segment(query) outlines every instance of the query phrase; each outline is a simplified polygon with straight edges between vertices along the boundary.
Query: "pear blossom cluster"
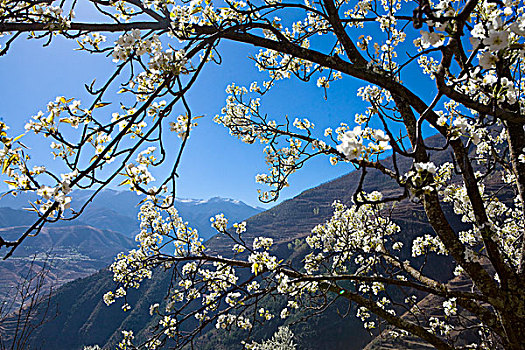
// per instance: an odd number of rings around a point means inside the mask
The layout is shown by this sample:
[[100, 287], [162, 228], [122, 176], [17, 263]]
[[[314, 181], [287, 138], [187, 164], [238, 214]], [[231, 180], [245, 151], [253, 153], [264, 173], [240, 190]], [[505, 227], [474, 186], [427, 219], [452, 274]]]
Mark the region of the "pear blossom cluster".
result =
[[50, 101], [47, 105], [47, 114], [41, 111], [32, 117], [30, 121], [25, 124], [26, 131], [30, 131], [36, 134], [42, 133], [47, 136], [56, 132], [60, 124], [67, 124], [76, 129], [82, 124], [89, 122], [89, 110], [80, 108], [81, 102], [73, 98], [67, 99], [63, 96], [57, 96], [54, 101]]
[[[331, 261], [329, 266], [332, 271], [346, 272], [349, 262], [360, 261], [363, 268], [363, 272], [368, 271], [376, 264], [380, 262], [380, 255], [390, 250], [393, 237], [401, 229], [395, 223], [381, 216], [380, 212], [382, 205], [365, 204], [361, 206], [353, 206], [349, 208], [337, 201], [333, 205], [334, 211], [333, 215], [327, 223], [315, 227], [312, 231], [312, 235], [305, 240], [313, 251], [305, 257], [305, 267], [308, 273], [312, 274], [319, 270], [323, 265]], [[381, 194], [376, 192], [365, 195], [368, 199], [381, 199]]]
[[69, 209], [72, 198], [69, 194], [72, 190], [72, 183], [79, 175], [78, 169], [68, 173], [63, 173], [51, 180], [56, 184], [50, 186], [51, 182], [48, 180], [40, 180], [47, 171], [45, 166], [33, 166], [32, 169], [28, 168], [28, 162], [31, 158], [24, 154], [21, 144], [16, 141], [24, 135], [13, 138], [9, 137], [7, 131], [10, 128], [4, 123], [0, 121], [0, 135], [3, 148], [0, 154], [0, 159], [2, 166], [2, 174], [7, 176], [10, 180], [5, 180], [9, 187], [11, 193], [15, 195], [19, 192], [33, 191], [38, 198], [32, 206], [31, 210], [44, 214], [51, 218], [55, 217]]
[[177, 75], [185, 71], [185, 66], [187, 62], [184, 50], [179, 50], [175, 51], [171, 48], [164, 51], [162, 49], [162, 45], [158, 36], [154, 34], [151, 38], [143, 39], [140, 30], [135, 29], [128, 33], [121, 35], [115, 43], [112, 55], [115, 62], [123, 61], [127, 60], [129, 56], [133, 54], [139, 56], [149, 54], [150, 58], [148, 65], [150, 70], [156, 74], [162, 74], [171, 73]]
[[[296, 118], [291, 125], [297, 129], [304, 131], [303, 137], [287, 138], [285, 147], [279, 147], [273, 142], [264, 149], [266, 162], [269, 166], [269, 173], [256, 175], [256, 182], [266, 184], [274, 189], [267, 191], [260, 191], [260, 199], [264, 201], [274, 200], [278, 195], [281, 189], [288, 186], [288, 178], [299, 168], [306, 159], [319, 154], [334, 154], [331, 160], [332, 164], [336, 164], [339, 159], [349, 161], [367, 159], [384, 153], [392, 149], [389, 144], [390, 138], [382, 129], [363, 128], [359, 125], [350, 131], [347, 124], [343, 123], [334, 131], [330, 128], [325, 130], [324, 136], [330, 138], [325, 140], [313, 137], [315, 125], [307, 118]], [[264, 144], [270, 143], [272, 135], [287, 135], [288, 131], [282, 126], [264, 116], [261, 115], [260, 98], [249, 98], [248, 88], [232, 84], [225, 90], [229, 95], [221, 116], [216, 116], [215, 121], [229, 129], [231, 134], [250, 144], [257, 140]], [[370, 89], [371, 93], [363, 91], [359, 93], [365, 98], [389, 99], [387, 94], [385, 98], [380, 90]], [[250, 92], [255, 92], [259, 91], [257, 83], [251, 83]], [[311, 146], [315, 153], [308, 152], [308, 146]], [[366, 123], [365, 119], [359, 123]], [[335, 147], [329, 146], [331, 142]], [[368, 115], [372, 114], [369, 110]]]
[[62, 7], [50, 4], [38, 4], [29, 10], [27, 15], [28, 19], [35, 20], [41, 20], [46, 23], [52, 28], [62, 29], [66, 29], [70, 27], [71, 21], [75, 18], [75, 14], [74, 10], [69, 11], [69, 13], [65, 13]]
[[[162, 248], [169, 246], [176, 256], [184, 256], [201, 253], [205, 249], [196, 231], [187, 225], [178, 215], [176, 209], [172, 208], [167, 209], [167, 217], [162, 217], [158, 208], [154, 206], [152, 202], [147, 202], [141, 208], [139, 215], [141, 232], [134, 239], [139, 243], [139, 247], [130, 251], [126, 254], [122, 253], [118, 256], [110, 268], [114, 275], [114, 280], [120, 284], [116, 293], [110, 292], [106, 293], [104, 297], [105, 304], [111, 304], [117, 298], [126, 296], [125, 289], [132, 288], [138, 288], [144, 279], [150, 279], [153, 274], [153, 269], [158, 263], [155, 258], [160, 252]], [[192, 272], [195, 268], [190, 265], [183, 270], [186, 274]]]
[[[280, 189], [287, 186], [287, 178], [294, 173], [308, 154], [307, 149], [309, 145], [318, 152], [326, 152], [330, 148], [325, 141], [310, 137], [314, 126], [307, 118], [297, 118], [288, 127], [292, 126], [299, 130], [305, 130], [308, 139], [298, 138], [288, 138], [285, 142], [285, 146], [279, 148], [272, 146], [265, 147], [266, 162], [269, 166], [269, 174], [260, 174], [255, 177], [257, 182], [266, 184], [276, 189], [269, 191], [259, 192], [261, 200], [268, 201], [277, 197]], [[247, 88], [231, 84], [226, 91], [229, 95], [226, 102], [226, 106], [222, 109], [222, 115], [216, 116], [215, 121], [229, 129], [231, 134], [237, 137], [246, 143], [251, 144], [257, 140], [261, 143], [266, 144], [270, 143], [272, 135], [284, 131], [284, 127], [261, 115], [259, 98], [249, 98]], [[250, 91], [257, 91], [257, 84], [252, 84]]]
[[[137, 236], [138, 247], [125, 254], [120, 254], [110, 268], [119, 287], [106, 293], [103, 298], [105, 303], [110, 305], [120, 298], [126, 299], [127, 289], [138, 288], [143, 281], [152, 277], [155, 268], [161, 266], [166, 270], [179, 266], [174, 287], [170, 291], [168, 303], [162, 308], [159, 303], [151, 305], [149, 313], [153, 316], [161, 315], [158, 323], [163, 335], [168, 338], [176, 338], [181, 324], [174, 315], [185, 302], [198, 301], [202, 306], [190, 316], [203, 324], [213, 323], [217, 329], [229, 329], [234, 326], [243, 329], [251, 329], [254, 323], [251, 314], [246, 312], [246, 305], [250, 305], [251, 293], [257, 293], [262, 287], [254, 280], [242, 288], [238, 287], [239, 279], [235, 268], [225, 261], [215, 260], [206, 255], [206, 251], [196, 230], [192, 229], [178, 215], [174, 208], [167, 209], [167, 213], [162, 213], [151, 201], [142, 206], [139, 215], [141, 222], [141, 231]], [[245, 260], [252, 265], [251, 269], [254, 274], [275, 270], [279, 264], [275, 257], [268, 254], [274, 240], [260, 237], [253, 241], [253, 253]], [[211, 219], [212, 225], [220, 232], [226, 228], [227, 220], [221, 213]], [[257, 311], [258, 322], [271, 320], [275, 316], [270, 310], [260, 307]], [[172, 259], [165, 259], [162, 250], [174, 248]], [[154, 348], [159, 344], [158, 340], [149, 344], [147, 348]], [[125, 303], [124, 310], [128, 310], [133, 306]], [[236, 225], [236, 227], [245, 227], [246, 223]], [[124, 337], [124, 342], [134, 339]], [[181, 263], [177, 266], [179, 258]], [[240, 228], [237, 232], [242, 233]], [[226, 309], [221, 308], [226, 305]]]
[[[347, 130], [347, 125], [343, 124], [336, 131], [338, 135], [337, 138], [342, 142], [336, 148], [340, 153], [344, 155], [346, 160], [363, 159], [367, 159], [374, 155], [379, 155], [391, 149], [388, 141], [390, 140], [389, 136], [385, 135], [384, 131], [380, 129], [374, 130], [370, 128], [365, 128], [364, 130], [358, 125], [351, 130]], [[365, 143], [365, 140], [369, 140], [368, 144]]]
[[462, 221], [472, 225], [470, 229], [459, 232], [459, 238], [466, 246], [474, 248], [478, 246], [482, 241], [482, 230], [490, 229], [491, 233], [491, 237], [507, 260], [509, 264], [516, 266], [519, 262], [519, 252], [515, 242], [517, 241], [525, 222], [522, 209], [520, 211], [521, 201], [519, 197], [514, 197], [514, 203], [511, 204], [503, 202], [489, 193], [485, 193], [485, 186], [480, 183], [480, 190], [485, 196], [485, 205], [489, 221], [480, 225], [477, 223], [472, 206], [468, 198], [466, 188], [455, 185], [449, 185], [443, 192], [445, 201], [453, 203], [454, 212], [461, 217]]
[[178, 137], [182, 139], [186, 139], [189, 135], [192, 128], [195, 128], [198, 124], [189, 120], [189, 116], [186, 114], [184, 115], [179, 115], [177, 118], [176, 122], [171, 122], [170, 125], [170, 131], [176, 132]]

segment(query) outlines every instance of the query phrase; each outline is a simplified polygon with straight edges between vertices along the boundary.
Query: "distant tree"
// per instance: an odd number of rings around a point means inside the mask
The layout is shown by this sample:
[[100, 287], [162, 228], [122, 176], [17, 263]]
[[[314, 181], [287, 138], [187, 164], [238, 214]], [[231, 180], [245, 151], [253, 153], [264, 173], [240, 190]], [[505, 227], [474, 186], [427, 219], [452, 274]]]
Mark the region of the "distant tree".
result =
[[27, 269], [12, 288], [12, 292], [0, 296], [0, 350], [24, 350], [29, 348], [29, 340], [36, 330], [44, 324], [52, 319], [56, 310], [52, 307], [51, 296], [53, 292], [53, 288], [47, 282], [49, 271], [49, 267], [47, 259], [37, 261], [36, 255], [28, 265]]
[[[72, 96], [57, 97], [27, 123], [26, 131], [52, 139], [53, 153], [71, 172], [56, 175], [48, 164], [37, 164], [26, 147], [0, 123], [2, 171], [13, 192], [35, 192], [40, 198], [33, 205], [40, 218], [16, 241], [0, 240], [9, 257], [25, 238], [38, 232], [46, 222], [74, 219], [85, 207], [69, 210], [72, 188], [94, 188], [93, 197], [109, 183], [118, 183], [150, 198], [141, 210], [140, 247], [119, 257], [112, 267], [118, 287], [104, 297], [108, 305], [152, 275], [153, 268], [175, 268], [176, 281], [167, 294], [168, 306], [153, 305], [151, 311], [162, 319], [149, 341], [133, 345], [133, 332], [126, 331], [120, 347], [160, 347], [169, 340], [180, 347], [190, 343], [208, 325], [249, 329], [277, 316], [283, 318], [332, 294], [358, 305], [358, 315], [369, 329], [377, 328], [382, 320], [393, 326], [391, 336], [415, 335], [438, 349], [464, 348], [456, 334], [468, 329], [478, 334], [472, 347], [486, 348], [525, 349], [524, 211], [525, 181], [524, 85], [525, 23], [523, 2], [510, 0], [424, 1], [415, 2], [364, 0], [353, 2], [329, 0], [166, 1], [140, 0], [24, 1], [0, 0], [1, 55], [7, 53], [14, 41], [24, 36], [50, 43], [57, 36], [77, 41], [80, 50], [109, 57], [115, 62], [114, 73], [104, 82], [86, 86], [93, 99], [83, 104]], [[351, 207], [336, 202], [331, 220], [315, 228], [306, 240], [311, 250], [299, 271], [281, 261], [271, 253], [272, 239], [244, 240], [245, 223], [235, 224], [229, 232], [227, 219], [218, 214], [211, 225], [232, 240], [233, 257], [222, 257], [206, 250], [195, 231], [188, 227], [172, 207], [177, 173], [182, 153], [197, 122], [185, 97], [206, 65], [220, 63], [219, 43], [225, 41], [248, 44], [260, 49], [253, 59], [257, 67], [268, 73], [268, 78], [246, 87], [230, 84], [226, 104], [215, 120], [245, 143], [263, 142], [269, 171], [255, 179], [271, 188], [259, 194], [262, 201], [275, 201], [291, 175], [313, 157], [327, 155], [332, 163], [344, 162], [363, 173]], [[313, 80], [325, 91], [339, 79], [355, 79], [364, 83], [356, 94], [370, 106], [347, 122], [318, 133], [309, 119], [271, 118], [262, 111], [263, 96], [271, 89], [278, 89], [280, 80], [293, 78], [306, 82]], [[432, 230], [407, 243], [390, 213], [393, 206], [409, 201], [423, 208]], [[455, 273], [470, 281], [470, 290], [456, 289], [429, 276], [411, 257], [447, 254], [455, 263]], [[398, 185], [398, 193], [365, 192], [365, 179], [373, 170]], [[433, 295], [443, 300], [443, 318], [419, 308], [417, 295]], [[179, 148], [169, 176], [156, 182], [149, 169], [163, 165], [175, 146]], [[288, 298], [288, 305], [276, 315], [257, 305], [276, 294]], [[89, 4], [99, 13], [93, 21], [75, 20], [75, 10], [86, 12]], [[430, 145], [422, 136], [432, 126], [442, 142], [440, 146]], [[108, 99], [121, 104], [122, 110], [107, 117]], [[435, 165], [432, 160], [439, 154], [451, 153], [451, 162]], [[194, 331], [186, 331], [183, 324], [190, 319], [200, 324]], [[166, 245], [175, 246], [175, 254], [164, 254]], [[467, 228], [461, 230], [452, 224], [460, 219]], [[240, 278], [242, 269], [251, 272], [251, 278]], [[186, 112], [175, 116], [175, 107], [181, 106]], [[452, 206], [455, 214], [445, 215], [446, 206]]]

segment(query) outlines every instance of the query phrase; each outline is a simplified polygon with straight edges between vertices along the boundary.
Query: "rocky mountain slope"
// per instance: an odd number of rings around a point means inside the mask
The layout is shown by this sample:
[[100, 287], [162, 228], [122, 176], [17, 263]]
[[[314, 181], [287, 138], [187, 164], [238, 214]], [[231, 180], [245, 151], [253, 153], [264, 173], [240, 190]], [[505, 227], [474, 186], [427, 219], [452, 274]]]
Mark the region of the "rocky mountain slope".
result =
[[[155, 300], [160, 300], [169, 284], [170, 274], [158, 274], [129, 297], [133, 308], [130, 313], [123, 313], [117, 304], [107, 308], [102, 301], [102, 295], [112, 288], [111, 275], [106, 271], [102, 271], [96, 275], [72, 282], [57, 291], [53, 299], [59, 309], [57, 317], [39, 329], [35, 334], [34, 341], [43, 342], [52, 349], [80, 349], [82, 345], [97, 344], [112, 348], [121, 336], [120, 331], [132, 329], [139, 338], [146, 333], [151, 321], [148, 313], [149, 307]], [[298, 264], [305, 254], [287, 243], [306, 237], [314, 226], [325, 221], [332, 213], [331, 205], [336, 199], [350, 205], [361, 175], [358, 171], [346, 175], [306, 191], [297, 196], [246, 220], [248, 229], [244, 236], [247, 241], [259, 236], [272, 237], [276, 243], [275, 253], [285, 259], [294, 259]], [[333, 308], [318, 317], [309, 320], [308, 325], [295, 328], [300, 349], [362, 349], [373, 337], [364, 331], [361, 321], [356, 319], [354, 306], [336, 303]], [[403, 240], [409, 242], [416, 236], [431, 232], [432, 228], [427, 223], [421, 205], [406, 199], [397, 205], [392, 216], [401, 227]], [[238, 349], [243, 334], [218, 332], [211, 330], [197, 339], [198, 349]], [[376, 171], [370, 170], [363, 187], [367, 191], [379, 190], [388, 195], [399, 193], [397, 186]], [[425, 263], [425, 272], [443, 281], [451, 279], [452, 263], [448, 258], [434, 257]], [[219, 235], [211, 238], [205, 246], [223, 255], [231, 254], [231, 245], [225, 236]], [[260, 330], [256, 337], [262, 338], [267, 337], [280, 325], [279, 320], [275, 320], [270, 325]], [[432, 159], [437, 165], [449, 160], [449, 152], [441, 152], [432, 155]], [[448, 209], [448, 215], [456, 229], [462, 229], [461, 221]], [[400, 161], [397, 165], [403, 171], [410, 167], [410, 161]], [[426, 140], [432, 146], [439, 146], [437, 139]], [[408, 243], [403, 255], [410, 258], [410, 247]], [[349, 317], [340, 318], [347, 310]]]
[[[109, 230], [102, 230], [91, 226], [83, 225], [56, 227], [44, 227], [37, 237], [32, 237], [26, 241], [16, 250], [14, 255], [6, 260], [0, 260], [0, 300], [12, 298], [11, 294], [18, 284], [26, 275], [31, 264], [41, 267], [45, 265], [48, 271], [44, 288], [53, 287], [57, 288], [62, 284], [78, 278], [85, 277], [97, 272], [108, 265], [120, 251], [132, 249], [135, 245], [133, 240], [117, 232]], [[27, 229], [26, 225], [0, 228], [0, 235], [8, 239], [14, 239]]]
[[[56, 226], [83, 225], [89, 225], [101, 229], [106, 229], [119, 232], [130, 238], [134, 238], [139, 229], [139, 223], [137, 217], [143, 197], [131, 191], [117, 191], [108, 189], [101, 192], [95, 198], [86, 208], [82, 214], [73, 222], [68, 221], [55, 223]], [[250, 206], [241, 201], [227, 198], [215, 197], [206, 200], [194, 199], [176, 199], [175, 206], [182, 217], [198, 230], [200, 235], [206, 240], [216, 233], [210, 226], [209, 218], [219, 213], [223, 213], [234, 220], [241, 220], [262, 212], [262, 208]], [[30, 224], [34, 214], [27, 211], [19, 211], [30, 206], [28, 201], [36, 199], [29, 195], [19, 194], [17, 197], [7, 195], [0, 199], [0, 227], [6, 227]], [[80, 191], [73, 191], [71, 195], [72, 199], [71, 208], [78, 210], [88, 201], [93, 193], [90, 189]], [[13, 210], [19, 210], [14, 215]]]
[[[26, 239], [9, 260], [0, 260], [0, 300], [8, 298], [18, 283], [24, 278], [29, 266], [33, 263], [39, 266], [47, 265], [50, 270], [47, 276], [45, 288], [52, 286], [56, 288], [65, 283], [97, 272], [111, 263], [119, 252], [126, 251], [136, 246], [134, 239], [139, 230], [138, 214], [141, 197], [132, 192], [105, 190], [91, 203], [77, 220], [60, 222], [46, 225], [37, 236]], [[221, 211], [239, 221], [261, 211], [242, 202], [230, 199], [216, 197], [208, 200], [177, 200], [177, 207], [182, 216], [202, 233], [203, 238], [208, 238], [214, 233], [209, 224], [209, 218]], [[11, 196], [7, 195], [0, 199], [0, 236], [7, 240], [14, 240], [34, 222], [36, 214], [22, 209], [29, 207], [30, 196], [26, 195]], [[92, 191], [74, 191], [73, 196], [72, 208], [78, 208], [91, 197]], [[6, 253], [5, 249], [0, 251], [0, 256]]]

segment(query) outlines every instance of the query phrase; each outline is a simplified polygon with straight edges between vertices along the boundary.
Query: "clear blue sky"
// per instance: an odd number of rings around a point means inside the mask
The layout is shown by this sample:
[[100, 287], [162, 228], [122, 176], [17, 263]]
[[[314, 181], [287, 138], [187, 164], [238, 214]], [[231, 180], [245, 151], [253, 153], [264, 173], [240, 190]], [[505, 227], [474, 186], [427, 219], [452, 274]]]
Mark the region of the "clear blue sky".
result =
[[[228, 197], [241, 200], [252, 205], [259, 205], [256, 189], [262, 187], [254, 181], [255, 175], [267, 170], [261, 145], [247, 145], [229, 135], [225, 128], [214, 123], [213, 118], [223, 106], [226, 97], [225, 88], [231, 82], [246, 86], [252, 81], [266, 79], [266, 73], [260, 73], [248, 56], [255, 52], [251, 47], [225, 42], [221, 46], [224, 63], [220, 66], [212, 64], [207, 67], [188, 96], [194, 115], [204, 115], [190, 138], [189, 146], [184, 154], [178, 184], [177, 197], [206, 198], [217, 196]], [[101, 55], [92, 55], [73, 50], [76, 46], [59, 38], [48, 47], [42, 48], [42, 41], [29, 41], [21, 38], [15, 42], [8, 54], [0, 58], [0, 115], [14, 131], [22, 133], [25, 122], [57, 96], [76, 97], [87, 101], [84, 85], [96, 78], [101, 81], [116, 67], [112, 60]], [[345, 79], [331, 84], [326, 102], [323, 90], [316, 86], [315, 80], [307, 84], [293, 78], [278, 84], [271, 93], [263, 98], [263, 110], [273, 118], [280, 119], [287, 114], [292, 120], [296, 117], [306, 117], [315, 123], [319, 131], [327, 127], [337, 127], [342, 120], [353, 124], [354, 114], [363, 112], [365, 107], [356, 94], [359, 84], [355, 80]], [[322, 157], [312, 161], [300, 171], [291, 177], [291, 186], [283, 191], [279, 201], [292, 197], [307, 189], [342, 175], [352, 170], [352, 165], [346, 164], [331, 166], [327, 157]], [[51, 149], [34, 144], [33, 151], [40, 159], [46, 159]]]

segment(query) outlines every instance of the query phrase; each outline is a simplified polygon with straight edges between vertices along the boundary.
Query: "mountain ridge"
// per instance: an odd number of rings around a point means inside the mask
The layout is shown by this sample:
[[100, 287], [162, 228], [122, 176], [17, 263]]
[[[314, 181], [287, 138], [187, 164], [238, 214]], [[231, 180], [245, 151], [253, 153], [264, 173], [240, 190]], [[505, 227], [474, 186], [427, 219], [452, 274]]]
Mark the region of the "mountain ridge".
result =
[[[88, 205], [84, 211], [74, 222], [60, 221], [54, 224], [58, 226], [69, 226], [78, 223], [104, 229], [108, 229], [120, 232], [133, 239], [139, 231], [139, 222], [137, 217], [140, 210], [139, 202], [145, 198], [130, 191], [121, 191], [106, 189], [99, 193], [95, 199]], [[190, 222], [193, 228], [197, 229], [204, 239], [208, 239], [216, 233], [209, 223], [211, 217], [221, 212], [237, 221], [254, 215], [264, 210], [263, 208], [251, 206], [239, 200], [215, 196], [207, 199], [176, 199], [175, 206], [184, 220]], [[37, 216], [33, 213], [22, 209], [30, 207], [28, 203], [32, 200], [36, 200], [36, 196], [28, 194], [20, 194], [15, 197], [11, 195], [4, 196], [0, 201], [0, 227], [16, 226], [8, 223], [12, 221], [18, 223], [31, 224], [31, 220]], [[89, 200], [94, 190], [77, 190], [72, 192], [71, 208], [79, 210], [83, 203]]]
[[[60, 324], [69, 324], [68, 318], [82, 314], [73, 310], [63, 310], [53, 326], [46, 326], [38, 332], [42, 335], [48, 335], [53, 339], [69, 337], [67, 348], [58, 343], [48, 344], [55, 349], [80, 349], [82, 345], [97, 343], [111, 349], [121, 336], [121, 330], [132, 329], [135, 334], [145, 334], [147, 325], [151, 322], [149, 315], [149, 306], [156, 301], [150, 296], [157, 295], [161, 301], [164, 290], [156, 289], [169, 286], [169, 280], [157, 274], [157, 279], [145, 282], [138, 291], [145, 299], [140, 299], [137, 293], [130, 297], [133, 306], [131, 313], [138, 318], [134, 319], [120, 311], [119, 303], [110, 307], [104, 306], [102, 300], [102, 288], [95, 294], [86, 292], [94, 290], [94, 284], [105, 284], [105, 291], [111, 290], [113, 284], [110, 273], [102, 270], [96, 277], [70, 282], [67, 289], [76, 289], [79, 295], [95, 307], [84, 318], [75, 320], [80, 326], [74, 329], [63, 330]], [[282, 256], [290, 254], [287, 243], [299, 238], [303, 238], [310, 233], [312, 228], [328, 219], [332, 213], [332, 202], [337, 199], [346, 204], [350, 204], [360, 176], [359, 172], [352, 172], [305, 191], [300, 194], [268, 210], [254, 215], [247, 219], [247, 230], [244, 237], [248, 242], [258, 236], [270, 237], [274, 239], [277, 255]], [[346, 331], [353, 332], [353, 343], [361, 345], [371, 339], [363, 329], [361, 323], [350, 318], [345, 320], [337, 334], [341, 337], [338, 341], [339, 346], [333, 349], [344, 349]], [[223, 235], [216, 235], [205, 242], [207, 248], [225, 256], [233, 254], [228, 239]], [[392, 188], [392, 182], [380, 181], [380, 173], [371, 170], [366, 190], [388, 190]], [[331, 342], [321, 336], [310, 332], [303, 343], [319, 344], [320, 341]], [[68, 299], [67, 294], [60, 289], [54, 298], [60, 306], [60, 300]], [[83, 338], [79, 331], [81, 329], [90, 329], [88, 338]], [[229, 349], [223, 345], [210, 341], [209, 343], [217, 344], [217, 349]], [[406, 217], [410, 217], [413, 211], [406, 210]], [[108, 324], [109, 319], [114, 320], [113, 324]], [[100, 336], [109, 332], [110, 336]], [[185, 221], [191, 221], [182, 216]], [[230, 219], [230, 224], [236, 221]], [[357, 342], [357, 337], [363, 341]], [[300, 260], [300, 256], [295, 257]]]
[[[90, 311], [88, 318], [75, 320], [81, 327], [63, 331], [59, 325], [74, 315], [73, 311], [65, 310], [53, 327], [44, 327], [38, 334], [52, 335], [53, 340], [68, 337], [69, 349], [79, 349], [84, 345], [96, 343], [111, 348], [120, 337], [120, 331], [131, 329], [138, 335], [144, 335], [151, 320], [148, 315], [149, 304], [162, 299], [162, 295], [169, 273], [162, 275], [156, 274], [153, 280], [145, 282], [137, 294], [132, 295], [133, 308], [131, 313], [138, 318], [132, 320], [131, 315], [120, 312], [119, 303], [109, 307], [102, 306], [102, 290], [112, 290], [111, 276], [108, 271], [102, 271], [95, 277], [91, 277], [68, 284], [69, 289], [73, 288], [84, 298], [97, 307]], [[299, 263], [303, 256], [291, 249], [287, 244], [310, 234], [312, 228], [328, 219], [332, 213], [332, 204], [336, 199], [350, 206], [359, 183], [361, 174], [355, 171], [310, 189], [270, 209], [247, 218], [247, 230], [243, 237], [248, 243], [256, 237], [262, 236], [273, 238], [275, 243], [274, 253], [279, 257], [292, 258]], [[330, 334], [318, 334], [314, 328], [302, 335], [301, 349], [320, 349], [327, 344], [332, 344], [331, 349], [352, 350], [361, 348], [373, 338], [364, 331], [361, 321], [351, 316], [342, 323], [337, 323], [341, 328], [335, 331], [337, 339], [330, 339]], [[400, 240], [409, 242], [418, 235], [431, 232], [432, 228], [426, 221], [424, 212], [419, 203], [406, 200], [397, 205], [393, 216], [402, 229]], [[386, 195], [399, 195], [399, 187], [391, 180], [386, 180], [379, 171], [370, 169], [363, 187], [367, 191], [380, 190]], [[452, 276], [452, 262], [449, 258], [432, 256], [425, 266], [425, 272], [442, 281], [448, 281]], [[208, 344], [210, 349], [237, 349], [241, 341], [230, 343], [220, 338], [222, 333], [205, 333], [200, 340], [202, 344]], [[227, 236], [217, 235], [208, 240], [205, 244], [208, 249], [225, 256], [233, 254]], [[431, 152], [432, 161], [439, 164], [450, 160], [450, 154], [446, 152]], [[450, 208], [445, 208], [455, 229], [462, 229], [461, 220], [454, 215]], [[89, 335], [98, 335], [102, 332], [109, 336], [94, 338], [84, 338], [78, 333], [78, 329], [90, 329]], [[326, 324], [334, 321], [329, 317], [337, 317], [337, 311], [328, 316], [321, 315], [316, 324]], [[401, 159], [397, 165], [401, 171], [405, 171], [412, 166], [411, 160]], [[88, 293], [95, 282], [97, 286], [104, 285], [99, 294]], [[54, 298], [58, 301], [67, 299], [66, 293], [59, 290]], [[433, 147], [438, 147], [437, 138], [430, 138], [426, 143]], [[409, 243], [403, 251], [404, 257], [411, 258]], [[271, 328], [262, 330], [268, 334], [279, 325], [275, 322]], [[58, 343], [53, 348], [57, 350], [64, 349]], [[392, 162], [392, 158], [384, 160], [387, 165]], [[355, 308], [346, 310], [355, 315]], [[423, 257], [415, 260], [423, 263]], [[112, 324], [107, 323], [109, 319], [114, 320]], [[155, 300], [152, 295], [161, 296]]]
[[[49, 272], [46, 277], [45, 288], [57, 287], [67, 282], [90, 275], [108, 266], [120, 252], [129, 250], [137, 246], [134, 239], [139, 230], [139, 220], [137, 219], [139, 196], [132, 192], [108, 190], [102, 192], [102, 197], [92, 203], [79, 218], [73, 221], [61, 221], [47, 224], [36, 237], [28, 237], [15, 251], [14, 255], [9, 260], [0, 260], [0, 299], [6, 299], [20, 281], [23, 281], [26, 272], [33, 263], [39, 266], [47, 265]], [[201, 204], [189, 203], [179, 203], [179, 211], [183, 213], [186, 221], [190, 221], [191, 225], [201, 231], [204, 237], [209, 237], [215, 232], [210, 226], [209, 218], [220, 212], [222, 207], [226, 213], [237, 219], [241, 219], [249, 215], [260, 211], [240, 201], [215, 197], [208, 200], [200, 200]], [[29, 198], [26, 194], [17, 197], [5, 196], [0, 200], [0, 236], [7, 240], [16, 240], [36, 220], [36, 213], [22, 209]], [[74, 204], [87, 199], [93, 192], [74, 191]], [[117, 212], [122, 207], [127, 208], [128, 212]], [[0, 250], [1, 256], [7, 252], [5, 248]]]

